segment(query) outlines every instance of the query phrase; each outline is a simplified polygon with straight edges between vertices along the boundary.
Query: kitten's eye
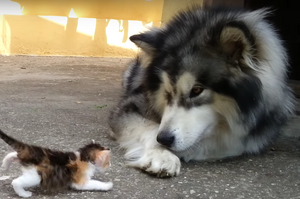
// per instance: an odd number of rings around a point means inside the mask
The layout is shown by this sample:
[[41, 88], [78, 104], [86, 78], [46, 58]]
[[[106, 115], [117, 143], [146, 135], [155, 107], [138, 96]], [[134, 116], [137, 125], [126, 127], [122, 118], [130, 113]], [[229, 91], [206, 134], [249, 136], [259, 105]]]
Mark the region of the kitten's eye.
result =
[[188, 97], [192, 98], [197, 96], [201, 93], [202, 93], [204, 89], [199, 85], [197, 85], [193, 86], [193, 88], [191, 89], [190, 96]]

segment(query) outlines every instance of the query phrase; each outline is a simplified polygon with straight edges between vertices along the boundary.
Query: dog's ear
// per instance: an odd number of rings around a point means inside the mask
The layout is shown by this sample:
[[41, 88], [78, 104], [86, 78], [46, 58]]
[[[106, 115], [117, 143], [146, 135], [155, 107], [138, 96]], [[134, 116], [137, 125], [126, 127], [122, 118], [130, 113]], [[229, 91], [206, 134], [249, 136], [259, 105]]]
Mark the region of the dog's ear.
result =
[[220, 42], [222, 50], [226, 55], [228, 58], [234, 61], [238, 61], [242, 58], [247, 59], [251, 57], [251, 55], [253, 48], [255, 44], [254, 38], [247, 27], [243, 22], [239, 22], [235, 21], [236, 22], [231, 22], [226, 25], [222, 30], [220, 34]]
[[144, 51], [149, 54], [153, 54], [158, 49], [158, 45], [162, 44], [158, 42], [158, 35], [156, 31], [150, 31], [148, 32], [147, 32], [131, 36], [129, 39], [134, 43], [140, 48]]

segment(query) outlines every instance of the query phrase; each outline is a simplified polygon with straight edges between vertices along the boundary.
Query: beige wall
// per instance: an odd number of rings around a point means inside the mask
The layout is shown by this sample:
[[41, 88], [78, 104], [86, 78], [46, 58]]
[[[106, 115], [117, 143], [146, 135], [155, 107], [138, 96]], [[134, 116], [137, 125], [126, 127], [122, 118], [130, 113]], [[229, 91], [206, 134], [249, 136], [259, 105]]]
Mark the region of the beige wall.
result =
[[[137, 33], [142, 30], [147, 23], [146, 22], [126, 20], [111, 20], [105, 19], [83, 18], [54, 17], [40, 16], [27, 16], [5, 15], [0, 17], [0, 54], [9, 55], [21, 54], [38, 55], [63, 55], [86, 56], [104, 56], [131, 57], [136, 54], [137, 49], [133, 43], [128, 38], [129, 36]], [[157, 27], [161, 24], [159, 23], [151, 23]]]
[[178, 10], [184, 8], [192, 3], [201, 3], [202, 0], [111, 0], [96, 0], [53, 0], [49, 1], [31, 0], [0, 0], [0, 54], [9, 55], [23, 54], [38, 55], [61, 55], [84, 56], [97, 56], [130, 57], [136, 55], [137, 49], [133, 43], [129, 41], [129, 36], [140, 32], [151, 26], [160, 26], [162, 22], [166, 21]]
[[165, 0], [101, 0], [12, 0], [17, 3], [22, 7], [24, 7], [22, 11], [22, 15], [40, 15], [63, 16], [69, 16], [70, 10], [73, 9], [76, 14], [78, 18], [89, 18], [112, 19], [134, 20], [147, 21], [160, 21], [162, 13], [162, 9], [164, 1]]

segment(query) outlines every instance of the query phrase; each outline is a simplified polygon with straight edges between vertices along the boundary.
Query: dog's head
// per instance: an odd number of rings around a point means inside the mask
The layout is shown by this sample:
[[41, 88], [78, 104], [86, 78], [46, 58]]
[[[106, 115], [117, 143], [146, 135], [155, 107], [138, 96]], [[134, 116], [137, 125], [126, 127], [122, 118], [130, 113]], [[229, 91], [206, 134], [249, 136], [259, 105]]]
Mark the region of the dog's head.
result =
[[[238, 19], [235, 18], [236, 13], [220, 12], [221, 11], [207, 12], [198, 9], [181, 13], [161, 29], [155, 29], [129, 38], [142, 49], [143, 53], [140, 58], [142, 64], [146, 69], [144, 84], [149, 91], [148, 95], [152, 107], [162, 117], [157, 138], [158, 142], [174, 151], [183, 151], [188, 149], [203, 140], [210, 138], [218, 138], [218, 128], [222, 128], [224, 132], [230, 132], [232, 120], [238, 120], [238, 112], [248, 114], [250, 109], [257, 106], [261, 93], [261, 82], [257, 76], [258, 70], [257, 65], [260, 54], [258, 45], [250, 27], [242, 18]], [[253, 17], [250, 12], [247, 17]]]

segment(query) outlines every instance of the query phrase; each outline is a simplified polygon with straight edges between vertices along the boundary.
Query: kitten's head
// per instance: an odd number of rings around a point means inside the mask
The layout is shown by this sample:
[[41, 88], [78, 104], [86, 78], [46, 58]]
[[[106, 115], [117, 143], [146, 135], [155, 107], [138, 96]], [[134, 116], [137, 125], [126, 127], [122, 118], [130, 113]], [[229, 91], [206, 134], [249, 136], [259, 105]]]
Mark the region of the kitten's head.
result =
[[89, 162], [96, 166], [99, 170], [103, 170], [107, 169], [110, 165], [110, 149], [102, 146], [100, 144], [93, 142], [79, 149], [80, 156], [80, 160], [82, 161]]

